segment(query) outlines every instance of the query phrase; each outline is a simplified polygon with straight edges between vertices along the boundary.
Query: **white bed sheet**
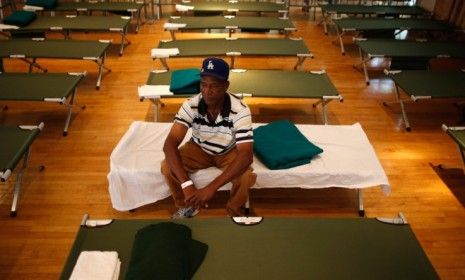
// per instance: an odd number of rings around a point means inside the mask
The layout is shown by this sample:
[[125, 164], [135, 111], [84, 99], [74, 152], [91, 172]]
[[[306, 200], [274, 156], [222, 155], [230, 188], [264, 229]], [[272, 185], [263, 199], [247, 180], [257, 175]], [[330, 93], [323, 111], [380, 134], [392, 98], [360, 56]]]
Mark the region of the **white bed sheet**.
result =
[[[257, 177], [257, 181], [253, 188], [303, 188], [307, 189], [318, 188], [340, 187], [353, 189], [379, 186], [387, 196], [390, 191], [390, 186], [386, 175], [376, 155], [374, 150], [360, 124], [350, 125], [297, 125], [300, 131], [313, 143], [322, 148], [324, 152], [315, 158], [308, 164], [285, 170], [269, 170], [255, 157], [253, 167]], [[110, 171], [108, 175], [110, 197], [114, 208], [121, 211], [125, 211], [158, 201], [170, 196], [170, 192], [160, 171], [160, 163], [164, 156], [162, 149], [164, 141], [173, 123], [156, 123], [135, 121], [130, 127], [111, 154], [110, 161]], [[191, 178], [197, 186], [204, 186], [213, 178], [218, 175], [220, 171], [214, 167], [191, 174]], [[230, 189], [231, 185], [227, 184], [221, 189]], [[264, 124], [253, 124], [257, 126]], [[189, 139], [188, 135], [185, 140]]]

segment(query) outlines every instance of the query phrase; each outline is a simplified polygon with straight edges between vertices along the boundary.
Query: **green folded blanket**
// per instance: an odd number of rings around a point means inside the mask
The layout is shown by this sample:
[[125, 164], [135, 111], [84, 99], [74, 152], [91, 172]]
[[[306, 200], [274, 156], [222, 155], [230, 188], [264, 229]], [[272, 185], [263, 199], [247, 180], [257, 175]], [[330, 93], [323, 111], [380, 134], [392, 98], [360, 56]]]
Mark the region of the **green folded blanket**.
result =
[[306, 164], [310, 162], [313, 156], [318, 155], [324, 151], [310, 142], [298, 129], [293, 123], [287, 120], [280, 120], [259, 127], [253, 130], [254, 148], [254, 152], [261, 162], [267, 166], [270, 170], [285, 169]]
[[13, 25], [23, 27], [29, 24], [36, 19], [37, 16], [35, 12], [27, 11], [14, 11], [14, 12], [2, 21], [6, 24]]
[[160, 279], [166, 280], [175, 279], [191, 279], [204, 260], [208, 247], [207, 245], [198, 241], [191, 239], [191, 230], [187, 226], [168, 222], [153, 224], [139, 230], [136, 234], [128, 269], [126, 276], [127, 280], [134, 279], [141, 280], [145, 279], [149, 280]]
[[170, 87], [170, 91], [176, 94], [196, 94], [200, 92], [200, 70], [196, 68], [188, 68], [190, 69], [176, 70], [172, 72]]

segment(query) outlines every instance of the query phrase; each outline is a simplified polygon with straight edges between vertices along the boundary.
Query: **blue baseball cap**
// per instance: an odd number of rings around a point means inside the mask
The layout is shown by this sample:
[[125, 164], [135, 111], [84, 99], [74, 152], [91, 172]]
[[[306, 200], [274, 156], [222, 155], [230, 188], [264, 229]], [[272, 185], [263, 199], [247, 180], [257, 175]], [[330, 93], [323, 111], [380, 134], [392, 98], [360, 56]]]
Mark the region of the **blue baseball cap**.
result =
[[205, 59], [202, 64], [201, 73], [200, 71], [200, 76], [211, 76], [216, 78], [220, 80], [227, 81], [229, 76], [229, 65], [222, 59], [214, 57], [210, 57]]

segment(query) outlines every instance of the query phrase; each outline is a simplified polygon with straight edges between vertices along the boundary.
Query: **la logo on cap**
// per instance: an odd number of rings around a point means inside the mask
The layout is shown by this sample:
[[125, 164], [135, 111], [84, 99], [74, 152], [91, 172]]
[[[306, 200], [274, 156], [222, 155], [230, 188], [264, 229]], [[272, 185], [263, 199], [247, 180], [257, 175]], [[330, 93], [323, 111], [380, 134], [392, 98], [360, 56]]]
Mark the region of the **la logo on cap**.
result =
[[208, 61], [207, 69], [212, 70], [214, 69], [214, 66], [211, 60]]

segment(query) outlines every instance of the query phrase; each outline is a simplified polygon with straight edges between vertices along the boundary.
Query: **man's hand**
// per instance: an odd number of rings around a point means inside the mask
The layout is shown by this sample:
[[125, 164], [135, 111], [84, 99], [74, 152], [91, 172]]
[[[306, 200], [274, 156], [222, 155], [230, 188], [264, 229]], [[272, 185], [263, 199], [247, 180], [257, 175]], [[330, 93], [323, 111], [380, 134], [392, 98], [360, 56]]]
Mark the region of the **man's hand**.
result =
[[[184, 188], [183, 191], [185, 198], [191, 197], [197, 190], [197, 189], [194, 185], [190, 185], [190, 186]], [[186, 198], [185, 200], [187, 200]]]
[[198, 189], [193, 193], [189, 196], [186, 196], [186, 204], [192, 207], [199, 208], [205, 206], [208, 201], [213, 197], [216, 191], [215, 189], [207, 187], [200, 189]]

